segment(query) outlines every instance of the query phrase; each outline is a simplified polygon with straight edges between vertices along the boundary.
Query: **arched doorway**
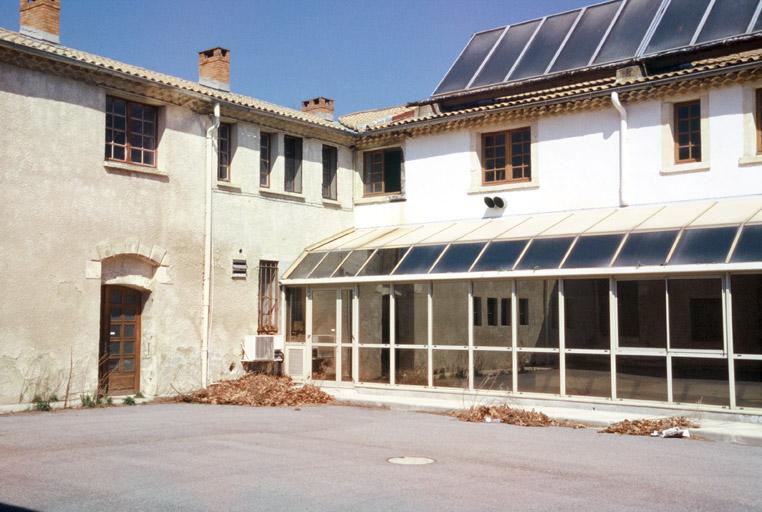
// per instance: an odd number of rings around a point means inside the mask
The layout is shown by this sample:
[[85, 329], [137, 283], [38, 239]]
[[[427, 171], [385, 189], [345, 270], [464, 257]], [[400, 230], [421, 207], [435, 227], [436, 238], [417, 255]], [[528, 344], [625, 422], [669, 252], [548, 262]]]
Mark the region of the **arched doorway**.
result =
[[102, 287], [102, 312], [99, 369], [99, 389], [101, 393], [114, 394], [130, 394], [139, 391], [140, 379], [140, 365], [141, 315], [145, 297], [141, 291], [123, 286], [107, 285]]

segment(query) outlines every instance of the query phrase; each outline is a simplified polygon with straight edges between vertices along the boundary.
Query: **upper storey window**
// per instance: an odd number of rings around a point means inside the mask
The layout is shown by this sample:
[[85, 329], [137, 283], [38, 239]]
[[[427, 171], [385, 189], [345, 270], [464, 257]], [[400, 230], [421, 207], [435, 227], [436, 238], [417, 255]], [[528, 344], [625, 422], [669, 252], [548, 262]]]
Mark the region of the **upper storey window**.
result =
[[272, 138], [272, 134], [264, 132], [262, 132], [260, 136], [260, 187], [269, 188], [270, 184], [270, 176], [272, 160], [271, 161]]
[[285, 174], [285, 181], [284, 188], [286, 192], [302, 193], [302, 147], [303, 141], [301, 138], [285, 135], [284, 140]]
[[322, 196], [324, 199], [335, 200], [337, 199], [337, 178], [338, 156], [338, 150], [335, 146], [322, 145], [322, 168], [323, 172], [322, 189]]
[[701, 109], [700, 100], [693, 100], [674, 104], [675, 161], [677, 163], [700, 162], [702, 158], [701, 127]]
[[482, 184], [487, 185], [514, 182], [520, 182], [531, 181], [531, 131], [529, 127], [482, 134]]
[[230, 181], [230, 167], [232, 154], [231, 145], [232, 125], [228, 123], [221, 123], [219, 127], [218, 140], [218, 175], [217, 179], [220, 181]]
[[157, 117], [157, 107], [106, 96], [106, 134], [105, 159], [155, 167], [156, 163]]
[[364, 195], [392, 194], [401, 192], [403, 154], [401, 147], [381, 150], [371, 151], [364, 153], [364, 169], [363, 173]]

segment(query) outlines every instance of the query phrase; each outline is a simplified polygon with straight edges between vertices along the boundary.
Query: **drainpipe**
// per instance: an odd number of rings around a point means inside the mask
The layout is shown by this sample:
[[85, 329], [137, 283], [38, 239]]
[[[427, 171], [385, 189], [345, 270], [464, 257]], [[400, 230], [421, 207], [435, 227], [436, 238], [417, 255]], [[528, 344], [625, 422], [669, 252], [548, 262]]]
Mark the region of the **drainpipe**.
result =
[[614, 107], [618, 112], [620, 117], [619, 142], [618, 180], [618, 199], [620, 207], [626, 206], [623, 196], [624, 155], [624, 143], [628, 125], [627, 120], [627, 113], [619, 97], [618, 92], [615, 91], [611, 93], [611, 100]]
[[203, 388], [208, 385], [208, 356], [209, 350], [211, 303], [212, 237], [212, 188], [215, 175], [214, 162], [214, 138], [220, 124], [220, 104], [216, 102], [213, 109], [212, 124], [206, 131], [206, 156], [205, 203], [204, 258], [203, 286], [202, 332], [201, 363], [201, 383]]

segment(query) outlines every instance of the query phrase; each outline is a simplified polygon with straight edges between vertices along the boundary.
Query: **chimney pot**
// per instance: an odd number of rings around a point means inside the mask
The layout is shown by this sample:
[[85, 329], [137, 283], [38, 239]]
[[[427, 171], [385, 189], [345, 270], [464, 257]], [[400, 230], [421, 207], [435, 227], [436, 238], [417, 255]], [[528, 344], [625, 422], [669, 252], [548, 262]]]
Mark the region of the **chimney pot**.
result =
[[230, 91], [230, 50], [220, 47], [214, 48], [199, 52], [199, 83], [203, 85], [222, 90]]
[[301, 102], [301, 110], [304, 112], [309, 113], [330, 121], [333, 120], [334, 106], [334, 100], [332, 99], [320, 96], [312, 99], [305, 100]]
[[20, 0], [19, 15], [20, 13], [20, 33], [55, 44], [60, 43], [60, 0]]

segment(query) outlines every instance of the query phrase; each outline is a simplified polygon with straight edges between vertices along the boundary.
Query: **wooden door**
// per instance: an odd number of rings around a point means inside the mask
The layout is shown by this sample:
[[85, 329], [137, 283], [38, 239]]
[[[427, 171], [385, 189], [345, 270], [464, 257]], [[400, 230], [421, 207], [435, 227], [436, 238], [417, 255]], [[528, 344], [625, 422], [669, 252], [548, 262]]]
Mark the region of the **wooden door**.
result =
[[100, 357], [99, 380], [102, 392], [109, 394], [125, 394], [139, 391], [140, 361], [140, 321], [143, 299], [142, 293], [136, 290], [119, 286], [104, 286], [102, 296], [102, 330], [100, 348]]

